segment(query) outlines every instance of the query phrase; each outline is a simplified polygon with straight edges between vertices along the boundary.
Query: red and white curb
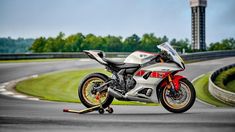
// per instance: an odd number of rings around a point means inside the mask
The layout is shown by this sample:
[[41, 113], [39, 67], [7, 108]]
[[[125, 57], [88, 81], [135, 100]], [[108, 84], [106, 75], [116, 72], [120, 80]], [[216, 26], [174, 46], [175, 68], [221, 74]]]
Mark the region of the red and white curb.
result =
[[8, 81], [10, 82], [1, 83], [0, 86], [0, 94], [11, 97], [23, 99], [32, 100], [39, 100], [39, 98], [34, 97], [26, 95], [23, 94], [18, 92], [14, 89], [17, 83], [24, 80], [31, 78], [35, 78], [39, 76], [37, 75], [32, 75], [32, 76], [21, 78], [16, 80]]

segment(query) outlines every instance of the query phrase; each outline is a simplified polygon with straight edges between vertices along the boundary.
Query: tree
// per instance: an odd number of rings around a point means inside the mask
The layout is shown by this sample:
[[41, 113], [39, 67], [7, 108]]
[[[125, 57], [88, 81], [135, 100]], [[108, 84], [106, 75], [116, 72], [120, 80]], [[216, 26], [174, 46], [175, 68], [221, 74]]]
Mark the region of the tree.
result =
[[65, 34], [61, 32], [60, 32], [55, 39], [54, 43], [53, 44], [53, 48], [56, 48], [54, 50], [57, 52], [62, 52], [64, 48], [65, 43], [64, 36], [65, 38]]
[[183, 52], [183, 48], [186, 52], [190, 52], [190, 48], [189, 45], [190, 47], [190, 42], [187, 38], [185, 39], [180, 39], [178, 42], [175, 38], [171, 40], [170, 43], [177, 51], [182, 53]]
[[57, 37], [55, 38], [49, 37], [46, 41], [45, 45], [43, 49], [44, 52], [62, 52], [64, 49], [65, 42], [64, 38], [65, 34], [61, 32], [57, 35]]
[[139, 48], [140, 41], [140, 37], [138, 35], [134, 34], [132, 36], [128, 37], [124, 40], [123, 49], [123, 51], [130, 52], [132, 52], [136, 50], [137, 48], [138, 46]]
[[120, 37], [113, 36], [107, 35], [109, 36], [104, 37], [105, 42], [105, 46], [104, 50], [106, 51], [113, 52], [118, 52], [122, 51], [122, 49], [123, 45], [121, 39], [123, 39], [119, 36]]
[[82, 34], [83, 33], [78, 33], [74, 35], [71, 35], [65, 39], [65, 43], [63, 51], [68, 52], [79, 52], [81, 48], [81, 45], [85, 38]]
[[164, 35], [161, 41], [163, 42], [161, 43], [168, 42], [169, 38], [168, 40], [167, 36]]
[[57, 52], [57, 49], [55, 43], [55, 39], [51, 37], [50, 36], [47, 40], [43, 50], [45, 52]]
[[86, 39], [82, 42], [81, 46], [81, 50], [100, 50], [104, 49], [105, 45], [105, 40], [100, 36], [98, 36], [98, 37], [92, 34], [88, 34], [85, 38]]
[[139, 49], [142, 50], [154, 52], [158, 51], [157, 46], [158, 45], [166, 41], [167, 38], [165, 37], [166, 38], [162, 38], [158, 37], [160, 38], [154, 37], [156, 36], [152, 33], [148, 34], [145, 34], [142, 36], [141, 43], [139, 46]]
[[30, 50], [34, 52], [44, 52], [44, 48], [46, 44], [46, 40], [47, 41], [45, 37], [40, 37], [38, 38], [37, 38], [29, 49]]
[[211, 43], [209, 49], [209, 50], [213, 51], [211, 50], [228, 50], [235, 49], [235, 40], [232, 38], [228, 38], [230, 39], [223, 39], [221, 42]]

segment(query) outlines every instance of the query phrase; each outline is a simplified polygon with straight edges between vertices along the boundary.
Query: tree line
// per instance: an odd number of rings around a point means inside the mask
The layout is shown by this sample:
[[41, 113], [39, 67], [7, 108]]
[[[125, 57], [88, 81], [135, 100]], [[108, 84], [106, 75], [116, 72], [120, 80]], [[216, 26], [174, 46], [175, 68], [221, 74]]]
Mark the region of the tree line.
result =
[[[107, 36], [98, 36], [91, 34], [84, 35], [81, 33], [73, 34], [66, 37], [64, 33], [60, 32], [56, 37], [41, 37], [34, 39], [25, 39], [23, 38], [13, 39], [9, 37], [7, 38], [0, 38], [0, 53], [19, 53], [32, 52], [36, 53], [49, 52], [80, 52], [84, 50], [102, 50], [106, 52], [132, 52], [136, 50], [142, 50], [152, 52], [158, 52], [157, 45], [165, 42], [169, 42], [178, 52], [182, 52], [183, 50], [186, 52], [196, 52], [195, 50], [191, 50], [191, 46], [190, 42], [187, 38], [178, 40], [174, 39], [169, 40], [166, 36], [161, 37], [157, 37], [152, 33], [147, 33], [142, 35], [141, 37], [135, 34], [125, 38], [118, 36], [109, 35]], [[235, 42], [234, 38], [228, 38], [222, 40], [219, 42], [211, 43], [206, 49], [210, 51], [217, 50], [230, 50], [235, 49]]]
[[[50, 38], [41, 37], [36, 39], [30, 49], [31, 51], [36, 52], [80, 52], [84, 50], [102, 50], [108, 52], [132, 52], [138, 50], [142, 50], [151, 52], [155, 52], [159, 49], [157, 49], [157, 45], [162, 44], [160, 43], [168, 42], [179, 52], [183, 52], [183, 50], [186, 52], [196, 52], [201, 50], [193, 50], [192, 51], [190, 42], [187, 38], [185, 39], [176, 40], [175, 38], [170, 40], [165, 36], [161, 37], [157, 37], [152, 33], [146, 33], [142, 35], [142, 37], [137, 36], [139, 35], [134, 34], [128, 37], [124, 38], [120, 36], [114, 36], [110, 35], [102, 37], [103, 36], [97, 36], [93, 34], [84, 35], [81, 33], [74, 34], [67, 37], [66, 38], [64, 33], [60, 32], [56, 37], [48, 37]], [[235, 42], [234, 38], [227, 38], [229, 39], [224, 39], [220, 42], [212, 43], [206, 48], [211, 51], [214, 50], [230, 50], [235, 49]]]
[[229, 39], [224, 39], [219, 42], [213, 43], [211, 43], [208, 49], [209, 51], [218, 50], [231, 50], [235, 49], [235, 39], [233, 38], [227, 38]]
[[[142, 50], [152, 52], [156, 52], [157, 50], [157, 45], [169, 41], [169, 39], [165, 36], [161, 37], [157, 37], [152, 33], [147, 33], [140, 37], [138, 35], [134, 34], [130, 36], [125, 38], [125, 39], [120, 36], [114, 36], [110, 35], [102, 37], [103, 36], [97, 36], [93, 34], [84, 35], [81, 33], [74, 34], [67, 37], [66, 38], [64, 33], [60, 32], [56, 37], [48, 37], [50, 38], [41, 37], [36, 39], [33, 44], [30, 48], [31, 51], [36, 52], [80, 52], [84, 50], [101, 50], [111, 52], [132, 52], [136, 50]], [[184, 39], [180, 40], [172, 39], [170, 42], [174, 47], [180, 51], [184, 48], [186, 51], [190, 51], [190, 43], [188, 39]]]
[[14, 39], [9, 37], [7, 38], [0, 38], [0, 53], [24, 53], [29, 51], [29, 49], [33, 43], [34, 41], [34, 39], [26, 39], [22, 38]]

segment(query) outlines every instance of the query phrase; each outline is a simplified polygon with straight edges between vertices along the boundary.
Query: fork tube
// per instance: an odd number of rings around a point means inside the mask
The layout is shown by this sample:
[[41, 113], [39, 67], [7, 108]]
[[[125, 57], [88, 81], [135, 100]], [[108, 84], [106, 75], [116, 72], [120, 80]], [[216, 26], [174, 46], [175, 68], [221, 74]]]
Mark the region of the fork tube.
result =
[[168, 79], [171, 86], [171, 90], [175, 93], [175, 89], [174, 85], [172, 81], [172, 79], [170, 75], [168, 75]]

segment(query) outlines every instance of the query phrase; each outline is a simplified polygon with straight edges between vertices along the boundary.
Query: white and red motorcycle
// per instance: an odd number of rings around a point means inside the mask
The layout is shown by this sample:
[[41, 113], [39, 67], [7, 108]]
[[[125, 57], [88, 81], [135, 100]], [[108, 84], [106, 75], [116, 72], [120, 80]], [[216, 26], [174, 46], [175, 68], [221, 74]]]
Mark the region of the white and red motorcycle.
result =
[[[95, 60], [106, 67], [107, 71], [112, 73], [111, 77], [101, 73], [93, 73], [85, 77], [85, 78], [80, 84], [78, 90], [78, 94], [81, 101], [88, 108], [96, 106], [100, 103], [103, 108], [109, 107], [115, 97], [118, 100], [127, 101], [131, 101], [150, 102], [157, 103], [161, 102], [162, 106], [166, 109], [171, 112], [177, 113], [181, 113], [186, 111], [191, 108], [195, 101], [195, 97], [196, 95], [195, 90], [191, 82], [186, 78], [182, 76], [176, 74], [186, 68], [182, 59], [174, 49], [167, 43], [163, 43], [157, 47], [162, 50], [159, 54], [149, 53], [148, 52], [136, 51], [131, 54], [126, 58], [124, 62], [116, 62], [112, 60], [105, 58], [105, 54], [101, 51], [94, 51], [90, 50], [84, 51], [90, 58]], [[95, 99], [98, 92], [101, 96], [99, 102]]]

